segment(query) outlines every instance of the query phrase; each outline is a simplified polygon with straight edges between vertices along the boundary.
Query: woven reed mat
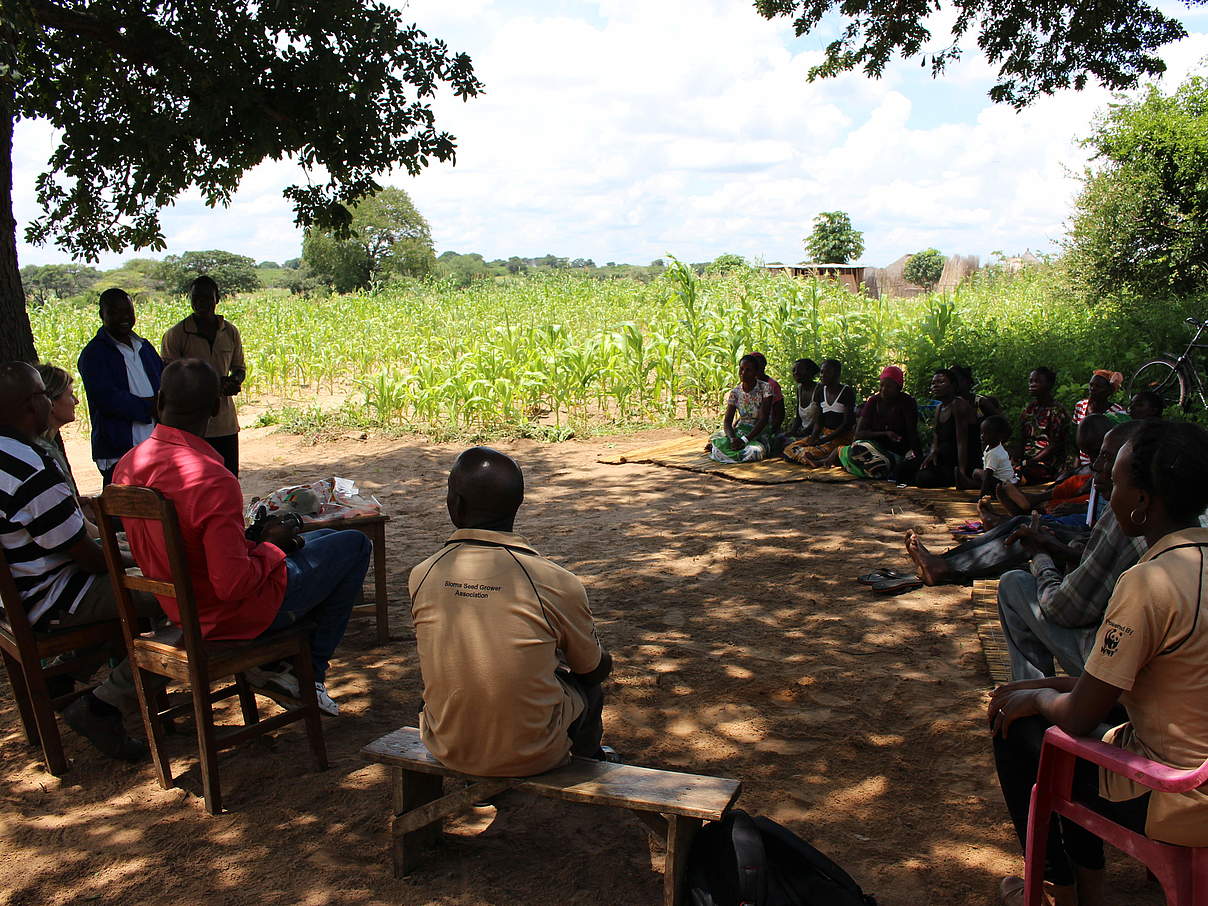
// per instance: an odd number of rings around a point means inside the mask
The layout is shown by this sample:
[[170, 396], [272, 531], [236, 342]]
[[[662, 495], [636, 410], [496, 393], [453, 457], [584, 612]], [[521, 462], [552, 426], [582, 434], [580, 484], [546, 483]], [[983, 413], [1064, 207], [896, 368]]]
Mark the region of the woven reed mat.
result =
[[1011, 668], [1005, 638], [1000, 624], [997, 601], [998, 580], [994, 579], [974, 580], [971, 595], [971, 602], [979, 636], [989, 671], [994, 687], [1011, 681]]
[[725, 479], [754, 484], [767, 485], [804, 481], [827, 482], [845, 482], [855, 480], [853, 476], [841, 469], [810, 469], [776, 458], [750, 463], [724, 464], [714, 461], [703, 451], [707, 438], [700, 436], [692, 436], [620, 453], [601, 456], [598, 461], [606, 464], [647, 463], [683, 470], [714, 475]]
[[905, 498], [935, 513], [938, 517], [946, 522], [961, 522], [980, 519], [977, 507], [977, 497], [975, 493], [951, 488], [943, 489], [899, 488], [894, 484], [879, 485], [879, 489]]

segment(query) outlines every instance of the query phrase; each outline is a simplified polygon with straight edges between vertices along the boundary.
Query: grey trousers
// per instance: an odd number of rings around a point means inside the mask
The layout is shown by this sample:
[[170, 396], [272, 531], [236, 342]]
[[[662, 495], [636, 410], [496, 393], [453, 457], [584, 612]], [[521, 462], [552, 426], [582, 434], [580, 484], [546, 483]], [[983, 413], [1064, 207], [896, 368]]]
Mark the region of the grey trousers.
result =
[[1057, 625], [1047, 620], [1039, 606], [1037, 580], [1029, 571], [1013, 570], [1003, 574], [998, 585], [998, 605], [1000, 620], [1008, 647], [1013, 681], [1055, 676], [1055, 661], [1070, 676], [1079, 677], [1092, 647], [1098, 626], [1071, 628]]
[[[89, 588], [79, 602], [74, 612], [56, 614], [47, 629], [70, 628], [115, 619], [118, 615], [112, 584], [107, 574], [100, 574], [95, 576]], [[136, 712], [138, 705], [130, 664], [124, 656], [120, 663], [111, 670], [107, 678], [94, 690], [94, 694], [101, 700], [125, 713]], [[131, 591], [131, 596], [137, 615], [161, 621], [164, 615], [155, 597], [147, 592]]]

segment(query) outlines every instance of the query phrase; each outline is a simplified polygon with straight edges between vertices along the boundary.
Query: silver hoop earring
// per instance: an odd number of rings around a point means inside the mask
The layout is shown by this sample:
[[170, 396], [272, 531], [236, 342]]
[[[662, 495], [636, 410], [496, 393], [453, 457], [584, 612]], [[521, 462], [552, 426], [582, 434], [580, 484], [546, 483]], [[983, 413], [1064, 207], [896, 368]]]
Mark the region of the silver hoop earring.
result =
[[1144, 527], [1147, 523], [1148, 517], [1148, 512], [1144, 513], [1145, 519], [1138, 519], [1136, 516], [1136, 507], [1130, 513], [1130, 520], [1140, 527]]

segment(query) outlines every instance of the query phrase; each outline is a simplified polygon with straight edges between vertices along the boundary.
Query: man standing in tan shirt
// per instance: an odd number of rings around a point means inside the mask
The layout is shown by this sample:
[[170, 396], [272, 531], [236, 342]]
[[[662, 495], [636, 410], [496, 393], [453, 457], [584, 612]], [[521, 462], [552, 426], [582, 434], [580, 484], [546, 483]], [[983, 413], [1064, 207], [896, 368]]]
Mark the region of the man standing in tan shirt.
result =
[[218, 413], [209, 421], [204, 439], [220, 454], [227, 469], [238, 478], [239, 470], [238, 421], [233, 397], [239, 393], [247, 372], [240, 334], [236, 327], [215, 312], [220, 296], [216, 281], [202, 274], [193, 281], [190, 288], [190, 300], [193, 313], [165, 332], [161, 344], [161, 356], [165, 365], [176, 359], [199, 359], [211, 364], [221, 378], [221, 395]]
[[573, 754], [602, 759], [602, 682], [611, 672], [612, 658], [598, 640], [583, 584], [568, 571], [539, 555], [512, 527], [525, 490], [521, 470], [511, 458], [490, 448], [476, 447], [461, 453], [450, 472], [447, 507], [456, 530], [441, 550], [411, 570], [409, 585], [424, 691], [420, 724], [423, 743], [442, 764], [475, 776], [531, 776], [560, 766]]

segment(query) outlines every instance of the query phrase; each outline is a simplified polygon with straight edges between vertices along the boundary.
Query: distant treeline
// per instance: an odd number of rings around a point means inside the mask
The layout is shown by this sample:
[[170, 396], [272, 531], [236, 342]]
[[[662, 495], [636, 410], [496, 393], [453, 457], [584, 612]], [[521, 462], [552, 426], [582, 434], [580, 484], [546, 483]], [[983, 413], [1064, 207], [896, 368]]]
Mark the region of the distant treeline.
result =
[[[268, 260], [257, 262], [252, 258], [220, 250], [190, 251], [163, 259], [135, 258], [125, 262], [118, 268], [106, 270], [74, 263], [24, 266], [20, 273], [28, 302], [37, 305], [56, 299], [92, 296], [109, 287], [121, 287], [133, 296], [185, 293], [191, 280], [203, 272], [213, 277], [225, 293], [278, 289], [298, 293], [327, 292], [332, 284], [316, 275], [300, 257], [279, 262]], [[447, 251], [437, 257], [428, 277], [466, 287], [477, 280], [550, 271], [570, 271], [603, 279], [634, 279], [645, 281], [660, 277], [668, 268], [664, 259], [655, 259], [645, 266], [610, 261], [600, 264], [589, 258], [571, 258], [548, 254], [538, 257], [513, 257], [488, 260], [482, 254]], [[689, 264], [695, 273], [723, 272], [746, 263], [739, 255], [725, 254], [712, 261]]]

